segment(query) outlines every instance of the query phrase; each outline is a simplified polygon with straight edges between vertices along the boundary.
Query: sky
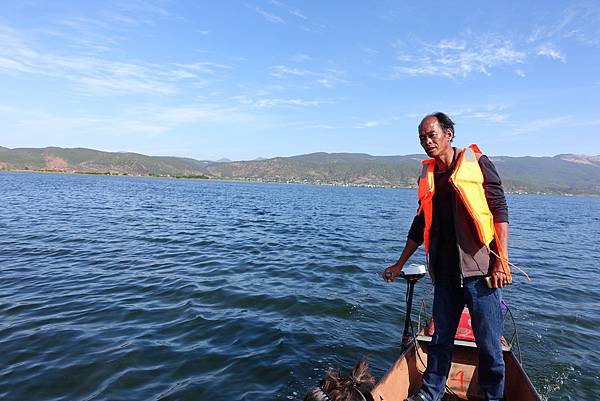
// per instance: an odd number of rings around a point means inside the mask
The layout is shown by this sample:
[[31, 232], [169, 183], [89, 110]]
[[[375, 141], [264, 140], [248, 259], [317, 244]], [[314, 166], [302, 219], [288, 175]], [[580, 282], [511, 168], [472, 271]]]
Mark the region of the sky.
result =
[[227, 0], [120, 0], [92, 1], [24, 0], [0, 2], [0, 145], [8, 148], [60, 146], [190, 157], [203, 160], [241, 160], [322, 152], [344, 152], [390, 155], [421, 153], [416, 127], [424, 115], [437, 111], [447, 112], [456, 123], [456, 147], [476, 142], [487, 155], [548, 156], [564, 153], [600, 155], [600, 1], [491, 1]]

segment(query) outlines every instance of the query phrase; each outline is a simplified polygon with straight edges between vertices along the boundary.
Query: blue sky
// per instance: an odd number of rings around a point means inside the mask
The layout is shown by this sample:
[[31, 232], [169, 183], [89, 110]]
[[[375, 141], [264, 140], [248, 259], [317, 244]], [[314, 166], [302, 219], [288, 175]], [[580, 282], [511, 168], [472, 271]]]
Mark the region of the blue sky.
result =
[[546, 1], [466, 2], [233, 0], [229, 1], [43, 1], [2, 1], [0, 18], [0, 147], [86, 147], [111, 151], [132, 151], [154, 155], [172, 155], [206, 159], [248, 159], [318, 152], [355, 152], [383, 155], [421, 153], [415, 129], [423, 115], [437, 110], [448, 112], [456, 122], [456, 145], [476, 142], [488, 155], [553, 155], [561, 153], [600, 154], [600, 4], [596, 1]]

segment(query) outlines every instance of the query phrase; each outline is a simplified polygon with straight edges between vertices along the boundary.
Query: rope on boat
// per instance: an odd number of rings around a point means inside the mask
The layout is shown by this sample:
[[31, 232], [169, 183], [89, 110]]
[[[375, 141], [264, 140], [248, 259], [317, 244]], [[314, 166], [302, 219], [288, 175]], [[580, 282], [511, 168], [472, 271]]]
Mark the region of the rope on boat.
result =
[[490, 252], [495, 255], [495, 256], [501, 260], [506, 262], [507, 263], [512, 267], [513, 267], [519, 271], [521, 273], [530, 281], [531, 281], [531, 279], [524, 269], [521, 268], [515, 264], [511, 262], [507, 259], [501, 256], [493, 250], [494, 249], [489, 248]]
[[506, 307], [507, 315], [509, 315], [513, 325], [514, 333], [512, 337], [510, 342], [511, 348], [511, 353], [513, 348], [512, 346], [514, 340], [518, 352], [518, 356], [517, 356], [519, 364], [523, 365], [522, 356], [518, 334], [518, 331], [516, 323], [514, 317], [510, 308], [505, 302], [504, 304]]

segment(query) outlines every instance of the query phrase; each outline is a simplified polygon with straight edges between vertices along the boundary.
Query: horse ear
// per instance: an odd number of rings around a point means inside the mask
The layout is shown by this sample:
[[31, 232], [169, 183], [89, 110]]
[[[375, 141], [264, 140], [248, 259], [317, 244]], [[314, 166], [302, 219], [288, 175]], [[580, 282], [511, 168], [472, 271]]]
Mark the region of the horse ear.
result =
[[319, 386], [326, 391], [329, 391], [333, 389], [338, 386], [341, 379], [339, 370], [333, 368], [329, 368], [326, 372], [324, 377], [320, 382]]
[[375, 385], [375, 380], [371, 373], [368, 365], [368, 361], [365, 359], [360, 359], [357, 363], [352, 370], [351, 374], [354, 379], [360, 384]]

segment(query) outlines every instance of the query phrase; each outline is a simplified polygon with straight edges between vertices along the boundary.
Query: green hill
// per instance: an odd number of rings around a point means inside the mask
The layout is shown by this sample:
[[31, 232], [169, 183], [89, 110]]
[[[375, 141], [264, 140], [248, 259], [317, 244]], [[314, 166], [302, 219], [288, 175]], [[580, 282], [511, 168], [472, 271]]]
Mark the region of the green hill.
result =
[[73, 148], [69, 149], [53, 147], [33, 148], [0, 149], [0, 169], [12, 170], [56, 171], [101, 174], [121, 174], [151, 176], [178, 176], [199, 175], [207, 163], [193, 159], [170, 157], [160, 157], [150, 156], [134, 153], [106, 152], [83, 148]]
[[506, 183], [507, 190], [513, 191], [559, 193], [580, 194], [600, 194], [600, 165], [598, 156], [559, 155], [552, 157], [494, 157], [492, 160]]
[[[54, 147], [42, 148], [22, 148], [10, 149], [0, 146], [0, 170], [56, 171], [74, 173], [107, 174], [121, 174], [147, 176], [196, 177], [277, 182], [313, 183], [319, 184], [412, 187], [416, 186], [420, 163], [425, 155], [380, 156], [352, 153], [315, 153], [304, 155], [247, 161], [218, 162], [202, 161], [189, 158], [158, 156], [150, 156], [134, 153], [106, 152], [82, 148], [67, 149]], [[491, 157], [500, 172], [506, 190], [511, 192], [589, 194], [600, 195], [600, 156], [592, 156], [565, 154], [552, 157]]]
[[422, 156], [374, 156], [362, 154], [338, 153], [334, 154], [322, 153], [314, 153], [305, 155], [289, 157], [280, 157], [263, 160], [236, 162], [223, 164], [209, 165], [208, 170], [211, 175], [223, 178], [241, 178], [259, 180], [286, 182], [304, 182], [343, 185], [358, 185], [397, 186], [408, 187], [416, 185], [416, 178]]

